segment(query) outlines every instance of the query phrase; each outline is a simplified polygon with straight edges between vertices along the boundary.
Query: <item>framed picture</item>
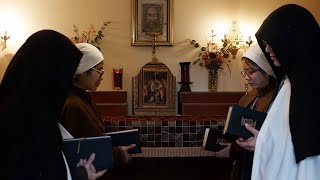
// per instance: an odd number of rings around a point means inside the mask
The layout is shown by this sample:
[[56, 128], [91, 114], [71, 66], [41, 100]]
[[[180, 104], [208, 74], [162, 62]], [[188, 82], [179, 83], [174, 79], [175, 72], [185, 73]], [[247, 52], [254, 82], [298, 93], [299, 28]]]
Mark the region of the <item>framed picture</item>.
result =
[[143, 66], [138, 75], [132, 78], [132, 109], [133, 115], [176, 115], [176, 79], [171, 72], [167, 66], [161, 63], [157, 64], [148, 63]]
[[168, 87], [167, 85], [169, 80], [168, 77], [168, 70], [164, 69], [155, 70], [153, 69], [147, 70], [149, 69], [145, 69], [144, 71], [143, 78], [143, 106], [168, 106], [167, 102], [168, 102], [167, 96], [168, 92], [167, 93]]
[[156, 35], [156, 44], [164, 46], [172, 46], [173, 44], [173, 0], [132, 0], [132, 40], [131, 45], [152, 45], [153, 35]]

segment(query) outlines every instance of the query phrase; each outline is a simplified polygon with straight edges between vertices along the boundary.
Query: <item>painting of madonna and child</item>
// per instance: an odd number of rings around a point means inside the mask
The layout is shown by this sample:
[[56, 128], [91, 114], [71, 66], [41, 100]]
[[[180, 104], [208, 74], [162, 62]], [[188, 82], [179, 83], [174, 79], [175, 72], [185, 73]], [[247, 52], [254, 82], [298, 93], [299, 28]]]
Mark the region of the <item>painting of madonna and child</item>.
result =
[[160, 106], [166, 106], [167, 104], [167, 92], [168, 88], [167, 84], [168, 80], [167, 81], [168, 76], [168, 72], [158, 72], [146, 71], [144, 72], [143, 97], [143, 101], [144, 105], [148, 105], [153, 106], [155, 105]]

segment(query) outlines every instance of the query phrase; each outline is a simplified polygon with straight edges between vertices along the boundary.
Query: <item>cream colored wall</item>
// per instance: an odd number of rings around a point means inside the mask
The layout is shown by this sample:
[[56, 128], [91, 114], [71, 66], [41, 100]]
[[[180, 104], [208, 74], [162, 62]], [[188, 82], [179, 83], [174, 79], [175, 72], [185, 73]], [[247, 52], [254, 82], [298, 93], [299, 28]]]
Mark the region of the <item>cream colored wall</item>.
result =
[[[151, 47], [139, 47], [130, 45], [131, 39], [131, 0], [92, 0], [88, 1], [80, 0], [0, 0], [0, 36], [6, 29], [11, 37], [8, 42], [8, 48], [0, 53], [0, 79], [2, 79], [3, 74], [12, 56], [28, 37], [33, 33], [39, 30], [48, 28], [56, 30], [64, 34], [69, 37], [73, 36], [73, 30], [72, 25], [76, 24], [80, 30], [86, 30], [91, 23], [98, 27], [106, 20], [110, 20], [111, 23], [105, 31], [106, 36], [101, 47], [105, 58], [105, 69], [107, 73], [104, 76], [104, 80], [98, 90], [112, 90], [112, 75], [111, 70], [115, 67], [124, 67], [124, 90], [128, 90], [128, 102], [131, 102], [131, 78], [137, 74], [142, 66], [151, 60]], [[320, 1], [308, 0], [223, 0], [174, 0], [173, 30], [174, 40], [174, 47], [157, 47], [157, 56], [159, 60], [167, 65], [180, 82], [180, 69], [179, 62], [186, 61], [191, 61], [195, 59], [197, 55], [197, 50], [188, 43], [186, 39], [195, 39], [204, 46], [210, 39], [211, 28], [217, 33], [217, 37], [214, 41], [218, 42], [228, 30], [231, 24], [232, 20], [238, 20], [240, 28], [245, 38], [250, 35], [254, 38], [254, 34], [268, 14], [281, 5], [289, 3], [295, 3], [303, 6], [310, 10], [320, 23]], [[240, 75], [241, 65], [239, 61], [242, 52], [240, 52], [236, 60], [232, 60], [230, 64], [232, 71], [231, 77], [226, 72], [220, 72], [219, 80], [218, 91], [244, 91], [244, 80]], [[196, 66], [190, 66], [190, 80], [194, 82], [191, 86], [192, 91], [207, 91], [207, 71]], [[176, 89], [179, 90], [179, 84]]]

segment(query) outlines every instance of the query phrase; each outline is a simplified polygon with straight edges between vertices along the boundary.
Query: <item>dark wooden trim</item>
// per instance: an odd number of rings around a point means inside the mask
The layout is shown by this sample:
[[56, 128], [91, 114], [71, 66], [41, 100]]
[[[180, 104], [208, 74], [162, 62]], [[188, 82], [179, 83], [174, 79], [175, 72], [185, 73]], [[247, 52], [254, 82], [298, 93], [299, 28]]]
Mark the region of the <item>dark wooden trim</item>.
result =
[[128, 113], [127, 92], [125, 91], [93, 91], [95, 92], [90, 92], [90, 94], [96, 103], [99, 112], [101, 116], [124, 116], [128, 115]]
[[222, 116], [226, 116], [229, 106], [234, 105], [232, 104], [237, 104], [239, 100], [245, 93], [246, 92], [181, 92], [180, 94], [181, 112], [182, 115], [209, 115]]

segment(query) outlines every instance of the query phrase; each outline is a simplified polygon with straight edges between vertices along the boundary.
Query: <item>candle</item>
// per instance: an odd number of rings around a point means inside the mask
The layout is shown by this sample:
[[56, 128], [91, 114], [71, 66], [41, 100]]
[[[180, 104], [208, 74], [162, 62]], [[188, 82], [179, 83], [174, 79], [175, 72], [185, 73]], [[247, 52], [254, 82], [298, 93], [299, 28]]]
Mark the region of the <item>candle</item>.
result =
[[227, 37], [227, 34], [224, 34], [224, 38], [226, 41]]
[[189, 83], [189, 68], [190, 62], [181, 62], [179, 63], [181, 67], [181, 82], [184, 83]]
[[119, 68], [117, 69], [113, 69], [113, 81], [114, 89], [118, 89], [118, 90], [122, 89], [122, 80], [123, 76], [122, 78], [123, 72], [123, 68]]
[[251, 40], [251, 36], [248, 37], [248, 42], [252, 41]]

